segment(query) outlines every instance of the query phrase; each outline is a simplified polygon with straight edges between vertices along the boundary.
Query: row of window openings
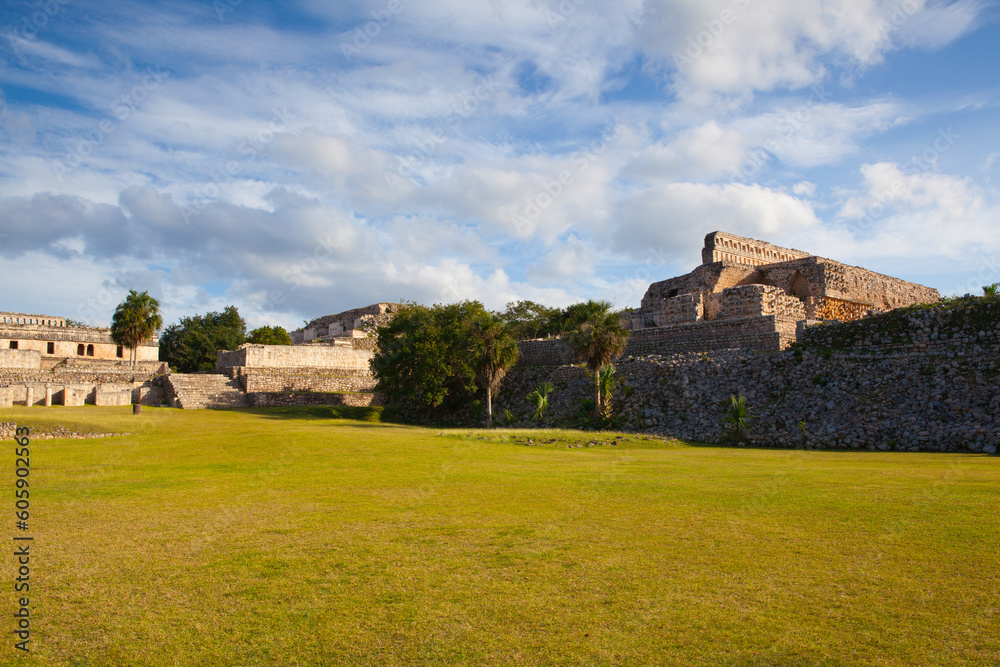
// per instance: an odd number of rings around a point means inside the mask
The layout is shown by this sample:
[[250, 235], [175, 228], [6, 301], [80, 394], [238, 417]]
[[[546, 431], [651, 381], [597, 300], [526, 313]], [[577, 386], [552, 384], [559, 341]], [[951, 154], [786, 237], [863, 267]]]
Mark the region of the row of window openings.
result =
[[[77, 356], [94, 356], [94, 348], [93, 344], [83, 345], [85, 344], [78, 344], [77, 349]], [[55, 354], [55, 346], [54, 342], [47, 342], [47, 354]], [[116, 355], [119, 358], [123, 358], [123, 346], [117, 346]], [[10, 349], [18, 349], [18, 341], [10, 341], [9, 346]]]

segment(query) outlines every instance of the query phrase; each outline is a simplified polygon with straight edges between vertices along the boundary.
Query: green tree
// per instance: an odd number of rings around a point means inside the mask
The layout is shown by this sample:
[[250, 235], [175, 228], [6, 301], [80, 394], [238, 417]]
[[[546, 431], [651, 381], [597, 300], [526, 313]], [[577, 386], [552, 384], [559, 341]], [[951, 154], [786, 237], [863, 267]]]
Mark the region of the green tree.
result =
[[159, 302], [154, 298], [148, 295], [147, 291], [139, 292], [129, 289], [129, 293], [123, 302], [119, 304], [113, 316], [111, 328], [111, 336], [115, 343], [130, 349], [130, 362], [133, 367], [136, 361], [136, 351], [139, 345], [150, 339], [155, 332], [163, 326], [162, 318], [159, 312]]
[[492, 313], [486, 312], [474, 318], [471, 329], [472, 337], [472, 365], [476, 372], [477, 385], [486, 391], [486, 428], [492, 428], [492, 394], [498, 387], [503, 378], [516, 362], [519, 354], [516, 341], [503, 321]]
[[995, 283], [983, 287], [984, 296], [993, 297], [997, 296], [1000, 292], [1000, 283]]
[[234, 350], [246, 341], [246, 324], [235, 306], [228, 306], [221, 312], [210, 312], [204, 315], [181, 318], [179, 323], [168, 326], [160, 337], [160, 359], [182, 372], [193, 372], [201, 370], [212, 370], [215, 366], [217, 350]]
[[621, 325], [618, 313], [614, 312], [609, 302], [592, 300], [582, 304], [577, 304], [567, 309], [575, 321], [584, 318], [569, 335], [569, 342], [578, 359], [585, 362], [594, 379], [596, 396], [595, 407], [595, 419], [600, 417], [602, 405], [600, 375], [601, 370], [624, 352], [629, 334]]
[[560, 333], [562, 325], [563, 312], [560, 308], [548, 307], [529, 300], [520, 301], [507, 303], [506, 308], [498, 317], [506, 323], [513, 337], [518, 340], [541, 338]]
[[253, 330], [247, 335], [246, 342], [255, 344], [274, 345], [291, 345], [291, 339], [289, 334], [283, 327], [277, 326], [273, 327], [266, 325]]
[[428, 307], [415, 304], [406, 304], [389, 323], [376, 329], [376, 352], [370, 363], [373, 374], [377, 380], [377, 390], [395, 400], [410, 399], [435, 411], [441, 406], [454, 407], [473, 398], [477, 387], [477, 372], [474, 364], [472, 327], [475, 319], [488, 313], [479, 301], [465, 301], [460, 303]]

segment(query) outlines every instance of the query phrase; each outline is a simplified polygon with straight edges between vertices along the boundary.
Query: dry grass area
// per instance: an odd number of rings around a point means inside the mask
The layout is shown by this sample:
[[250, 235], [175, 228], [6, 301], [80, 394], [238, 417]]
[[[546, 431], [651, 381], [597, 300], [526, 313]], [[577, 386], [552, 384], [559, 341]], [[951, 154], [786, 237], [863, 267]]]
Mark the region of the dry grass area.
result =
[[[790, 451], [716, 448], [626, 435], [552, 431], [446, 431], [336, 418], [329, 408], [189, 412], [147, 408], [136, 418], [125, 408], [0, 409], [0, 420], [38, 427], [67, 426], [78, 432], [128, 432], [132, 435], [103, 440], [40, 440], [32, 444], [32, 656], [26, 661], [13, 651], [12, 557], [0, 560], [2, 664], [63, 665], [411, 665], [416, 664], [763, 665], [1000, 665], [1000, 466], [996, 457], [968, 455]], [[8, 522], [8, 540], [13, 537], [13, 474], [7, 474]]]

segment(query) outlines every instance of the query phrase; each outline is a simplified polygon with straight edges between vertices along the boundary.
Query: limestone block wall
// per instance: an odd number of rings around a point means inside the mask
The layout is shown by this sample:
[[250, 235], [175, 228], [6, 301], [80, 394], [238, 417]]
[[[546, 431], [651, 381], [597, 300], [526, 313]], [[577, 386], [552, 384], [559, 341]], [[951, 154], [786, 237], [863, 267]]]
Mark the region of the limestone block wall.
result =
[[664, 300], [658, 311], [653, 311], [654, 326], [669, 326], [692, 323], [702, 319], [704, 315], [704, 298], [701, 292], [692, 294], [685, 294]]
[[347, 394], [331, 393], [276, 393], [260, 392], [248, 394], [251, 406], [256, 407], [285, 407], [308, 406], [341, 406], [364, 407], [385, 405], [384, 399], [381, 395], [372, 393], [351, 393]]
[[[816, 257], [786, 262], [772, 266], [762, 267], [760, 270], [769, 282], [791, 293], [800, 292], [803, 279], [807, 281], [811, 295], [822, 296], [844, 302], [867, 304], [880, 310], [888, 310], [918, 303], [936, 303], [940, 297], [937, 290], [858, 267], [846, 265], [832, 260]], [[799, 290], [795, 285], [798, 281]]]
[[[16, 344], [17, 349], [30, 350], [37, 350], [45, 357], [100, 359], [127, 359], [130, 351], [115, 344], [111, 337], [109, 328], [51, 326], [38, 324], [0, 323], [0, 349], [9, 349], [12, 343]], [[136, 351], [137, 359], [144, 361], [157, 361], [159, 356], [159, 340], [155, 335], [148, 344], [142, 345]]]
[[707, 321], [673, 327], [651, 328], [632, 332], [625, 355], [638, 356], [652, 354], [670, 354], [688, 352], [704, 352], [723, 349], [742, 348], [765, 352], [782, 350], [795, 341], [795, 319], [774, 315]]
[[253, 369], [239, 368], [238, 377], [241, 384], [248, 393], [301, 392], [305, 391], [316, 392], [370, 392], [374, 390], [376, 382], [370, 373], [333, 373], [327, 368], [304, 369], [300, 368], [286, 369], [275, 368]]
[[786, 318], [799, 319], [804, 319], [806, 315], [805, 304], [800, 300], [787, 294], [779, 288], [765, 285], [748, 285], [726, 289], [722, 294], [722, 305], [716, 319], [732, 319], [775, 315]]
[[0, 348], [0, 369], [39, 369], [41, 366], [41, 354], [36, 350]]
[[226, 369], [234, 367], [261, 368], [313, 368], [368, 371], [370, 360], [373, 356], [373, 351], [344, 346], [311, 345], [295, 346], [282, 346], [245, 344], [235, 351], [218, 351], [217, 356], [216, 369]]

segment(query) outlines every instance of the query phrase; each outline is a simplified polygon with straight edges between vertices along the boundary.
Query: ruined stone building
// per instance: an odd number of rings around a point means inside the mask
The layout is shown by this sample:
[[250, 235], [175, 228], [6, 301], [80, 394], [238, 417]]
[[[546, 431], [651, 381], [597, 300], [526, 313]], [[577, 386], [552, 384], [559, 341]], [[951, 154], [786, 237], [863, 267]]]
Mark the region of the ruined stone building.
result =
[[[110, 329], [75, 325], [67, 325], [65, 318], [52, 316], [5, 312], [0, 312], [0, 349], [27, 352], [26, 358], [34, 357], [33, 352], [38, 352], [36, 368], [51, 368], [57, 364], [68, 365], [85, 365], [95, 361], [122, 361], [128, 363], [129, 351], [114, 342], [111, 336]], [[142, 362], [155, 362], [158, 366], [159, 350], [158, 338], [154, 336], [136, 350], [136, 360]]]
[[937, 290], [796, 250], [780, 247], [761, 241], [718, 231], [706, 235], [701, 265], [686, 275], [650, 284], [639, 309], [625, 315], [624, 322], [632, 331], [629, 354], [686, 352], [733, 348], [773, 351], [784, 349], [795, 340], [798, 328], [825, 320], [851, 321], [876, 313], [917, 303], [932, 303], [940, 300]]
[[102, 405], [126, 405], [132, 402], [159, 403], [162, 393], [152, 380], [154, 374], [165, 371], [165, 365], [158, 361], [159, 341], [155, 335], [136, 350], [136, 365], [130, 363], [128, 350], [112, 341], [110, 329], [75, 325], [60, 317], [22, 313], [0, 312], [0, 407], [8, 407], [14, 403], [29, 405], [82, 405], [87, 402]]
[[294, 331], [290, 334], [293, 346], [309, 343], [318, 344], [336, 344], [351, 345], [351, 338], [368, 338], [374, 328], [387, 323], [403, 304], [382, 302], [372, 305], [318, 318], [306, 324], [304, 328]]

